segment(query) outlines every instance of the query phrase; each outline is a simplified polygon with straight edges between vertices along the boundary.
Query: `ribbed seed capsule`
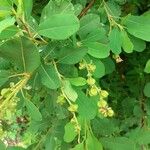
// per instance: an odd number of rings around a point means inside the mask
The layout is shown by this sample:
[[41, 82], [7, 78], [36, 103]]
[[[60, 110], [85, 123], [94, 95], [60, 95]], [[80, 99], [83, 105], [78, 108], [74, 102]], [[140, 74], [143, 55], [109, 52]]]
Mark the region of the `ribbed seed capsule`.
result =
[[99, 112], [105, 117], [107, 117], [108, 116], [107, 112], [107, 108], [99, 108]]
[[95, 82], [96, 82], [94, 78], [90, 77], [87, 79], [87, 84], [91, 86], [95, 84]]
[[69, 106], [68, 109], [70, 112], [77, 112], [78, 106], [77, 104], [73, 104]]
[[89, 95], [92, 96], [96, 96], [98, 93], [97, 88], [95, 86], [91, 87], [91, 89], [89, 91]]
[[100, 100], [98, 103], [98, 107], [106, 107], [108, 105], [106, 101], [104, 100]]
[[91, 72], [94, 72], [96, 68], [96, 66], [92, 64], [88, 64], [87, 66], [87, 70]]
[[109, 94], [106, 90], [101, 90], [100, 92], [100, 96], [103, 98], [107, 98]]
[[79, 64], [79, 68], [80, 70], [85, 69], [86, 65], [84, 62], [80, 62]]
[[66, 101], [64, 96], [63, 95], [59, 95], [57, 98], [57, 103], [61, 105], [63, 105]]
[[108, 111], [108, 116], [111, 117], [114, 115], [114, 112], [109, 106]]

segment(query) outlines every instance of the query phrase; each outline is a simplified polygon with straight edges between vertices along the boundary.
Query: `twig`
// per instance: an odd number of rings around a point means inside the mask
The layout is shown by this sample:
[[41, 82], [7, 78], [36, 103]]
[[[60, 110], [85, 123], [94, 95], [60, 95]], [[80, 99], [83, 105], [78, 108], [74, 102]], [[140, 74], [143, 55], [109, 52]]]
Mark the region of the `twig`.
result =
[[32, 37], [32, 33], [31, 33], [29, 28], [27, 24], [20, 18], [19, 19], [19, 20], [22, 24], [25, 30], [28, 34], [31, 39]]
[[92, 7], [96, 0], [91, 0], [88, 5], [84, 8], [78, 16], [79, 19], [81, 19], [81, 17], [85, 15], [91, 7]]

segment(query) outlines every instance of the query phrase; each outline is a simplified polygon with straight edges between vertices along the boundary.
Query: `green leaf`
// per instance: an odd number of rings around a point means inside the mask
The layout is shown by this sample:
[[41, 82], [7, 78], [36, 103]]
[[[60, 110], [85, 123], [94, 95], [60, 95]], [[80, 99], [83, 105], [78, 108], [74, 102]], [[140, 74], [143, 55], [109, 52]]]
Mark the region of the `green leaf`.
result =
[[58, 58], [59, 56], [58, 62], [64, 64], [75, 64], [79, 62], [86, 54], [87, 52], [87, 48], [83, 47], [78, 48], [68, 47], [64, 47], [66, 48], [62, 48], [60, 52], [57, 54], [59, 55]]
[[76, 66], [75, 68], [75, 65], [62, 64], [58, 64], [58, 69], [61, 74], [66, 76], [66, 78], [68, 78], [77, 77], [78, 75], [78, 70]]
[[118, 28], [113, 28], [110, 33], [109, 35], [109, 39], [110, 43], [109, 43], [111, 51], [115, 54], [120, 54], [121, 52], [122, 39], [121, 34], [121, 30], [120, 32]]
[[71, 85], [69, 81], [70, 80], [63, 80], [63, 89], [65, 94], [71, 101], [75, 102], [78, 97], [78, 95]]
[[105, 74], [111, 74], [114, 70], [115, 72], [115, 65], [113, 60], [109, 57], [102, 60], [103, 65], [104, 63], [105, 69]]
[[8, 39], [17, 34], [19, 30], [18, 29], [16, 26], [11, 26], [3, 30], [0, 34], [0, 39], [5, 40], [3, 39]]
[[117, 138], [113, 137], [111, 138], [101, 138], [101, 141], [105, 149], [112, 150], [134, 150], [136, 145], [133, 141], [128, 139], [129, 138], [121, 137], [115, 137]]
[[96, 58], [105, 58], [109, 56], [110, 54], [110, 49], [108, 45], [106, 44], [95, 42], [87, 42], [89, 43], [84, 43], [84, 45], [88, 47], [88, 54], [90, 54], [92, 56]]
[[7, 0], [0, 0], [0, 5], [1, 3], [0, 10], [0, 19], [1, 17], [4, 18], [8, 16], [11, 15], [12, 11], [11, 13], [11, 6]]
[[134, 51], [141, 52], [145, 50], [146, 48], [146, 42], [140, 39], [133, 36], [130, 36], [130, 39], [134, 46], [133, 50], [134, 48]]
[[42, 116], [39, 110], [38, 109], [30, 100], [26, 99], [25, 100], [25, 104], [27, 108], [29, 115], [32, 119], [33, 120], [37, 121], [41, 121], [42, 120]]
[[103, 149], [102, 145], [94, 135], [91, 135], [89, 134], [86, 140], [87, 148], [89, 150], [103, 150]]
[[99, 27], [100, 23], [100, 17], [98, 15], [94, 14], [88, 14], [84, 16], [80, 19], [80, 28], [78, 32], [79, 36], [80, 34], [81, 39], [85, 39], [87, 35]]
[[75, 128], [73, 124], [70, 122], [66, 124], [65, 127], [64, 141], [68, 143], [74, 140], [74, 139], [77, 135], [77, 132], [75, 132]]
[[144, 94], [146, 97], [150, 97], [150, 82], [147, 82], [144, 88]]
[[73, 148], [70, 150], [83, 150], [84, 148], [84, 143], [79, 143], [81, 144], [78, 144]]
[[20, 38], [18, 38], [10, 40], [7, 41], [0, 46], [0, 54], [3, 58], [8, 60], [16, 64], [17, 66], [20, 70], [21, 71], [32, 73], [34, 71], [39, 67], [40, 63], [40, 58], [39, 53], [36, 47], [33, 42], [28, 39], [24, 37]]
[[13, 18], [9, 17], [1, 21], [0, 22], [0, 33], [5, 29], [13, 25], [14, 25], [15, 21], [15, 19], [16, 18], [12, 17]]
[[107, 3], [106, 1], [106, 6], [105, 6], [107, 9], [109, 14], [116, 19], [118, 17], [121, 15], [121, 7], [114, 1], [108, 1]]
[[[51, 123], [51, 120], [47, 119], [45, 119], [45, 116], [43, 116], [42, 121], [37, 121], [32, 119], [30, 122], [28, 129], [28, 131], [30, 134], [31, 136], [31, 134], [34, 135], [38, 133], [39, 131], [39, 130], [48, 128], [50, 123]], [[43, 114], [43, 113], [41, 110], [42, 114]]]
[[71, 14], [55, 14], [57, 15], [53, 15], [49, 17], [43, 22], [41, 22], [39, 26], [38, 33], [43, 36], [53, 39], [59, 40], [66, 39], [75, 33], [76, 33], [79, 28], [79, 21], [75, 15]]
[[0, 87], [9, 80], [10, 72], [5, 70], [0, 70]]
[[6, 150], [6, 147], [4, 143], [0, 140], [0, 149], [2, 150]]
[[[92, 123], [91, 125], [94, 133], [97, 133], [97, 135], [105, 136], [106, 135], [110, 136], [115, 133], [119, 132], [120, 129], [116, 121], [117, 120], [113, 120], [109, 118], [104, 118], [102, 119], [97, 117], [96, 119], [95, 117], [93, 121], [92, 119]], [[103, 129], [104, 130], [99, 130], [99, 129]]]
[[79, 3], [78, 3], [74, 5], [74, 13], [77, 17], [79, 15], [83, 8], [83, 6]]
[[59, 6], [56, 1], [54, 1], [50, 0], [49, 2], [44, 8], [41, 15], [41, 22], [42, 22], [48, 18], [53, 15], [60, 14], [74, 14], [74, 9], [73, 4], [69, 1], [60, 1], [60, 2]]
[[78, 94], [78, 100], [77, 98], [76, 102], [78, 105], [78, 112], [81, 118], [84, 119], [89, 120], [94, 119], [95, 115], [96, 117], [97, 111], [97, 101], [93, 98], [88, 98], [83, 92], [79, 91], [77, 92]]
[[68, 78], [71, 84], [75, 86], [82, 86], [86, 84], [87, 82], [85, 78], [81, 77], [77, 77], [75, 78]]
[[103, 40], [107, 38], [106, 35], [106, 31], [102, 28], [97, 28], [95, 29], [88, 34], [85, 39], [81, 40], [81, 43], [84, 43], [87, 42], [85, 43], [90, 42], [95, 42]]
[[96, 65], [96, 69], [93, 74], [95, 76], [93, 77], [99, 78], [103, 77], [105, 74], [105, 66], [104, 65], [100, 60], [96, 59], [92, 59], [94, 64]]
[[8, 146], [6, 150], [26, 150], [24, 148], [20, 147], [13, 146], [9, 146], [9, 148]]
[[8, 70], [9, 69], [11, 65], [9, 61], [6, 60], [1, 57], [0, 58], [0, 70]]
[[33, 0], [25, 0], [27, 1], [22, 1], [23, 3], [23, 7], [25, 18], [28, 20], [31, 16], [32, 9], [33, 5]]
[[57, 145], [56, 146], [57, 142], [56, 144], [57, 140], [56, 137], [52, 136], [54, 135], [50, 135], [46, 137], [45, 144], [45, 150], [54, 149], [55, 149]]
[[41, 67], [39, 69], [39, 73], [41, 80], [42, 84], [48, 88], [53, 89], [57, 89], [60, 85], [60, 83], [58, 75], [53, 65], [41, 65]]
[[150, 58], [147, 62], [145, 67], [144, 70], [145, 73], [150, 73]]
[[149, 17], [143, 16], [137, 16], [129, 15], [125, 17], [122, 22], [123, 22], [123, 23], [126, 27], [128, 32], [134, 36], [138, 38], [142, 39], [146, 41], [150, 41], [150, 22]]
[[127, 133], [128, 138], [138, 144], [143, 145], [150, 144], [150, 139], [149, 141], [150, 137], [150, 131], [148, 129], [142, 128], [137, 128], [133, 130], [131, 130], [131, 131]]
[[128, 33], [127, 35], [126, 31], [122, 31], [122, 35], [121, 33], [122, 37], [122, 46], [123, 50], [127, 53], [132, 53], [133, 51], [134, 46], [129, 37], [128, 38]]

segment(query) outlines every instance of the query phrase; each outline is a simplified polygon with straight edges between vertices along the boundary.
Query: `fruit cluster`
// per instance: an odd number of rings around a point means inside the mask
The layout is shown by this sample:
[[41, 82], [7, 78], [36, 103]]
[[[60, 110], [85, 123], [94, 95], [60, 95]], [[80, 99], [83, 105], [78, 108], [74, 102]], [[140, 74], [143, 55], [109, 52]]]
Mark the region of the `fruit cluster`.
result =
[[93, 74], [96, 68], [96, 67], [91, 61], [88, 65], [86, 62], [87, 61], [82, 61], [81, 63], [80, 61], [79, 68], [80, 69], [86, 69], [88, 73], [87, 76], [87, 83], [89, 86], [88, 93], [90, 96], [94, 96], [99, 95], [100, 98], [98, 102], [99, 112], [105, 117], [112, 117], [114, 114], [114, 112], [110, 106], [109, 108], [107, 101], [104, 99], [107, 99], [109, 94], [106, 90], [102, 90], [101, 88], [96, 85], [96, 81], [93, 77]]

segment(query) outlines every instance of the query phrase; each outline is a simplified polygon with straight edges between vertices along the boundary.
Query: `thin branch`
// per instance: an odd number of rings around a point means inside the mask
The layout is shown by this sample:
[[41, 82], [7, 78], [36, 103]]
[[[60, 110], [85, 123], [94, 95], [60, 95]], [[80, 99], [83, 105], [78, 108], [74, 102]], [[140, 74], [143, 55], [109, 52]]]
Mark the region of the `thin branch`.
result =
[[19, 19], [19, 20], [22, 24], [25, 30], [28, 34], [31, 39], [32, 37], [32, 33], [31, 33], [29, 28], [27, 24], [20, 18]]
[[88, 5], [84, 8], [78, 16], [78, 17], [80, 20], [82, 16], [83, 17], [93, 5], [94, 4], [96, 0], [91, 0]]

